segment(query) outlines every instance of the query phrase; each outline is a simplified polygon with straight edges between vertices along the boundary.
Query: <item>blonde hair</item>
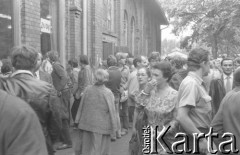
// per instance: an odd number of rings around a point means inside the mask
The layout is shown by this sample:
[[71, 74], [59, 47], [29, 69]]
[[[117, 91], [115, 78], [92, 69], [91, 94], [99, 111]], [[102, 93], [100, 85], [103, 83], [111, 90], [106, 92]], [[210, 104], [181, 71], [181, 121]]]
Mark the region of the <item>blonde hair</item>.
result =
[[94, 77], [95, 75], [95, 77], [96, 84], [104, 84], [104, 82], [108, 81], [109, 75], [107, 71], [103, 69], [97, 69], [95, 72]]

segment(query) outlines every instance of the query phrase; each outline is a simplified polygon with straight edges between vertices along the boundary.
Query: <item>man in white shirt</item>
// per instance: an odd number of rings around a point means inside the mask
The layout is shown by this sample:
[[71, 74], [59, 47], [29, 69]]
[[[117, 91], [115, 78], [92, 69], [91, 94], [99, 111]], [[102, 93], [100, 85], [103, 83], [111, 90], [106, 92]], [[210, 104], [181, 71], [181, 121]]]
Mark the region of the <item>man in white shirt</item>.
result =
[[221, 63], [222, 68], [223, 72], [222, 79], [224, 83], [224, 87], [226, 92], [227, 93], [232, 90], [233, 86], [233, 69], [234, 65], [233, 64], [233, 60], [231, 59], [225, 58], [227, 59], [223, 59]]

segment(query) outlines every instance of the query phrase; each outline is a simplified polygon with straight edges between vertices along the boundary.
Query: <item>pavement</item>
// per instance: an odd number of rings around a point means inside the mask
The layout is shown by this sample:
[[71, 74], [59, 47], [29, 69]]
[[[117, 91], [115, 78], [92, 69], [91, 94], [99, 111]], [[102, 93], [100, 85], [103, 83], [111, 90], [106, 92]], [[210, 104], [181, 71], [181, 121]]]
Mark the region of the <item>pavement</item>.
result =
[[[132, 130], [130, 128], [128, 134], [119, 139], [118, 138], [115, 142], [111, 142], [111, 155], [129, 155], [128, 152], [128, 145], [132, 134]], [[72, 147], [71, 149], [67, 149], [58, 151], [54, 154], [57, 155], [77, 155], [79, 154], [75, 154], [74, 150], [73, 149]], [[78, 133], [73, 130], [71, 130], [71, 134], [73, 142], [73, 145], [76, 146], [77, 144], [78, 137]]]

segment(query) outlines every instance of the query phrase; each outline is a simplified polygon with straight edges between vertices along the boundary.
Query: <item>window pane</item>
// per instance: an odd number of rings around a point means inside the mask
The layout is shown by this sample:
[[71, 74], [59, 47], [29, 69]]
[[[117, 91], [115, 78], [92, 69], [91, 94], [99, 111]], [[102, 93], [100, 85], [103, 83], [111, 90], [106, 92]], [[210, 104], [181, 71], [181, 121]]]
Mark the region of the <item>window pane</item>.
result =
[[0, 0], [0, 59], [5, 58], [9, 55], [9, 51], [13, 46], [13, 33], [12, 16], [12, 0]]

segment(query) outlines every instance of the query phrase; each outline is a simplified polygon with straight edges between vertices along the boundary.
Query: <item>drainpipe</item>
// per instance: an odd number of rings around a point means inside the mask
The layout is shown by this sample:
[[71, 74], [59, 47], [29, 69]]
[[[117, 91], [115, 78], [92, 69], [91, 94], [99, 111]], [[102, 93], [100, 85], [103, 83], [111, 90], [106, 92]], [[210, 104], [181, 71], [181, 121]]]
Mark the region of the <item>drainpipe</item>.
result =
[[87, 20], [88, 22], [87, 18], [87, 14], [88, 0], [83, 0], [83, 54], [86, 55], [88, 54], [87, 48], [88, 44], [87, 31]]
[[58, 20], [59, 26], [59, 49], [60, 57], [60, 61], [64, 67], [65, 65], [66, 67], [66, 43], [65, 36], [66, 38], [65, 31], [66, 33], [65, 24], [65, 0], [59, 0], [59, 22]]
[[19, 0], [15, 0], [11, 2], [13, 2], [13, 11], [12, 26], [14, 31], [13, 34], [14, 42], [14, 46], [18, 46], [21, 45], [21, 12], [20, 7], [21, 3], [20, 5], [21, 1]]

